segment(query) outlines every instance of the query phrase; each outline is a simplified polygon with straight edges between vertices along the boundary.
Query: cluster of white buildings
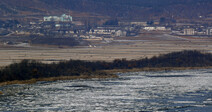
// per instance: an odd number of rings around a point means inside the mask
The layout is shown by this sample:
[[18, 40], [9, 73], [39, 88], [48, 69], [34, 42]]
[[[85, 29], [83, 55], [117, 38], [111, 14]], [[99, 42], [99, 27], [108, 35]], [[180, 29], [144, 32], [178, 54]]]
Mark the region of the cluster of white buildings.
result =
[[150, 27], [149, 25], [149, 27], [145, 27], [142, 29], [149, 31], [164, 31], [169, 30], [165, 27], [161, 26]]
[[212, 27], [208, 27], [210, 28], [205, 29], [201, 32], [196, 31], [194, 28], [185, 28], [183, 31], [183, 35], [208, 35], [208, 36], [212, 35]]
[[116, 30], [115, 29], [111, 29], [102, 27], [98, 27], [94, 29], [91, 29], [89, 32], [89, 34], [96, 34], [109, 35], [114, 34]]
[[212, 27], [209, 27], [206, 31], [206, 35], [212, 35]]
[[72, 20], [72, 16], [64, 14], [60, 16], [47, 16], [43, 18], [45, 22], [51, 22], [49, 21], [60, 22], [71, 22]]
[[109, 28], [111, 27], [98, 27], [94, 29], [92, 29], [88, 32], [89, 34], [98, 35], [109, 35], [118, 37], [125, 36], [127, 35], [127, 31], [122, 30], [119, 28], [115, 27]]
[[[90, 31], [85, 30], [83, 26], [85, 25], [82, 22], [78, 21], [72, 21], [72, 16], [64, 14], [60, 16], [47, 16], [43, 18], [43, 21], [46, 22], [56, 22], [55, 24], [55, 28], [58, 29], [62, 29], [61, 31], [59, 30], [57, 31], [60, 33], [70, 34], [74, 36], [74, 37], [78, 37], [88, 39], [93, 39], [102, 40], [105, 38], [119, 37], [134, 36], [138, 34], [139, 32], [152, 31], [171, 31], [171, 27], [161, 26], [160, 25], [156, 20], [153, 25], [149, 25], [148, 22], [138, 21], [120, 21], [118, 22], [119, 26], [109, 26], [97, 27], [90, 29]], [[207, 29], [204, 29], [204, 31], [199, 32], [194, 29], [195, 28], [189, 27], [185, 28], [185, 27], [182, 28], [180, 27], [179, 33], [179, 35], [212, 35], [212, 27]], [[181, 26], [190, 25], [192, 24], [176, 24], [176, 26]], [[77, 29], [74, 29], [75, 26], [78, 26]]]
[[195, 30], [192, 28], [187, 28], [183, 30], [184, 33], [182, 34], [187, 35], [194, 35], [195, 34]]

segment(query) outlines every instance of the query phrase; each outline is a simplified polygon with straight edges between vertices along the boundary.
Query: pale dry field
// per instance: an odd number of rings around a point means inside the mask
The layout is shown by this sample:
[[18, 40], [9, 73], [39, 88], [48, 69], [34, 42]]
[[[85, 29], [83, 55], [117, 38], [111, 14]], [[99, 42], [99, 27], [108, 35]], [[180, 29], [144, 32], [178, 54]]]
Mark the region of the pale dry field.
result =
[[48, 63], [61, 61], [62, 60], [67, 60], [74, 59], [95, 61], [99, 60], [104, 61], [111, 61], [117, 59], [125, 58], [129, 60], [132, 59], [139, 59], [147, 57], [157, 56], [161, 54], [164, 54], [175, 51], [190, 50], [198, 50], [206, 52], [212, 52], [212, 38], [202, 38], [198, 39], [182, 38], [176, 36], [172, 36], [167, 34], [159, 34], [161, 35], [143, 36], [139, 36], [134, 39], [130, 39], [126, 40], [126, 38], [120, 39], [115, 41], [111, 43], [93, 43], [97, 46], [92, 48], [88, 47], [63, 48], [53, 47], [31, 46], [24, 47], [20, 47], [0, 45], [0, 66], [5, 66], [15, 62], [19, 62], [20, 60], [27, 59], [33, 59]]

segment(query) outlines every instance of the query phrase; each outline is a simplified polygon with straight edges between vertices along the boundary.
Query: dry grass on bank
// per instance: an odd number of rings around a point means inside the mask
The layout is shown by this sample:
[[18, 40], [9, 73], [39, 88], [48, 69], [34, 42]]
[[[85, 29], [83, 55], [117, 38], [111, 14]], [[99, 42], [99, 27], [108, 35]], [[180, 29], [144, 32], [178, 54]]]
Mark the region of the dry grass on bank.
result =
[[[114, 74], [109, 74], [111, 75], [89, 75], [73, 76], [63, 76], [57, 77], [41, 78], [36, 79], [34, 78], [35, 79], [25, 80], [21, 80], [9, 81], [0, 83], [0, 87], [1, 86], [16, 84], [31, 84], [41, 81], [52, 81], [65, 80], [69, 80], [84, 79], [96, 79], [94, 78], [98, 79], [113, 78], [118, 78], [118, 76]], [[0, 93], [1, 95], [1, 91]]]
[[210, 67], [167, 67], [153, 68], [148, 67], [144, 68], [140, 68], [126, 69], [120, 69], [106, 70], [102, 70], [105, 72], [109, 74], [119, 73], [134, 72], [150, 71], [154, 71], [152, 72], [157, 71], [163, 71], [178, 70], [187, 70], [202, 69], [211, 69], [212, 67], [212, 66], [208, 66]]

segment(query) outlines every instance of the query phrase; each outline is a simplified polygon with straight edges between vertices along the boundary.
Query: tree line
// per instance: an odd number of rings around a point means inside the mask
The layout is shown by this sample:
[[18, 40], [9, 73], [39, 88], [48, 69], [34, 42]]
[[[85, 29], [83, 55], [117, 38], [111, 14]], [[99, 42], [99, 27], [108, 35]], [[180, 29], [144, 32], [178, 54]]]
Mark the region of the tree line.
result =
[[[193, 50], [195, 51], [189, 51], [185, 50], [187, 51], [174, 52], [158, 56], [155, 56], [151, 58], [147, 58], [136, 60], [116, 59], [112, 62], [98, 61], [93, 62], [89, 61], [75, 60], [64, 61], [57, 63], [46, 64], [35, 60], [23, 60], [19, 63], [14, 63], [8, 66], [7, 66], [0, 70], [0, 82], [10, 81], [17, 80], [26, 80], [34, 78], [40, 78], [64, 76], [69, 76], [90, 75], [95, 75], [97, 71], [101, 70], [120, 69], [127, 69], [138, 68], [153, 67], [151, 68], [158, 67], [203, 67], [212, 66], [212, 54], [210, 53], [202, 53], [199, 51]], [[102, 72], [98, 72], [98, 74], [107, 75], [106, 73]]]

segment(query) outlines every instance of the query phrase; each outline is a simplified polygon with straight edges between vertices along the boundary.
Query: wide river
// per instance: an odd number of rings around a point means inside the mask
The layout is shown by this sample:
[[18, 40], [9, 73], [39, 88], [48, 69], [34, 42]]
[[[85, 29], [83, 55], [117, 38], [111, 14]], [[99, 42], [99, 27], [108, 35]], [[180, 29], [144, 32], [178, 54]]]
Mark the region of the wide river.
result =
[[123, 73], [119, 73], [120, 78], [114, 79], [107, 79], [75, 80], [71, 80], [51, 82], [39, 82], [35, 84], [29, 85], [12, 85], [8, 86], [0, 87], [0, 91], [2, 91], [6, 94], [0, 96], [0, 111], [19, 111], [23, 112], [27, 111], [36, 111], [40, 112], [51, 111], [55, 112], [62, 111], [60, 112], [67, 111], [106, 111], [110, 112], [127, 111], [156, 111], [167, 112], [180, 111], [203, 112], [212, 112], [212, 69], [203, 69], [201, 70], [171, 71], [155, 72], [143, 72]]

